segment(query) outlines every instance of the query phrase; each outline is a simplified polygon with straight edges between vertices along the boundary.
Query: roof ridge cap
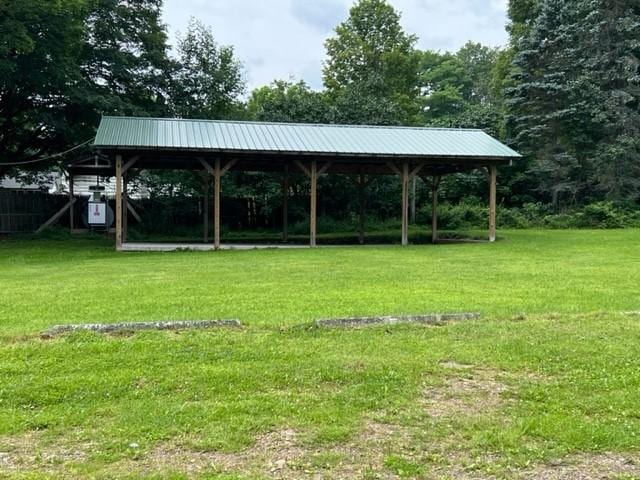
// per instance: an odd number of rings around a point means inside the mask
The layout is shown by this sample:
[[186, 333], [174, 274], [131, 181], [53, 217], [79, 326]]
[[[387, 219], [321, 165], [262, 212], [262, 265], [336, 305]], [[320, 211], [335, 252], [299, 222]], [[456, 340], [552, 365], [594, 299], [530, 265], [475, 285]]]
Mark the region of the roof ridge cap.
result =
[[103, 115], [102, 119], [141, 120], [149, 120], [160, 121], [218, 123], [260, 125], [277, 125], [288, 126], [311, 127], [347, 128], [380, 129], [419, 130], [466, 132], [479, 132], [486, 133], [484, 130], [476, 128], [446, 127], [415, 126], [389, 125], [344, 124], [317, 123], [299, 122], [282, 122], [218, 119], [198, 119], [178, 118], [156, 117], [128, 116], [108, 115]]

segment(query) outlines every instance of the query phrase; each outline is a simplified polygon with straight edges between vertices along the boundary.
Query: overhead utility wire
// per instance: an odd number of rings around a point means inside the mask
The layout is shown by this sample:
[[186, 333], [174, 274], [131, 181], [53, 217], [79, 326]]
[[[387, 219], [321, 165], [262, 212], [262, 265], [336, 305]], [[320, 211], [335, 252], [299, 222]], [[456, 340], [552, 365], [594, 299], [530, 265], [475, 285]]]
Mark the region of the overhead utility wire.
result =
[[8, 163], [0, 162], [0, 166], [17, 166], [39, 162], [44, 161], [63, 156], [90, 143], [94, 139], [92, 138], [88, 140], [73, 147], [65, 151], [39, 158], [21, 162], [16, 162]]

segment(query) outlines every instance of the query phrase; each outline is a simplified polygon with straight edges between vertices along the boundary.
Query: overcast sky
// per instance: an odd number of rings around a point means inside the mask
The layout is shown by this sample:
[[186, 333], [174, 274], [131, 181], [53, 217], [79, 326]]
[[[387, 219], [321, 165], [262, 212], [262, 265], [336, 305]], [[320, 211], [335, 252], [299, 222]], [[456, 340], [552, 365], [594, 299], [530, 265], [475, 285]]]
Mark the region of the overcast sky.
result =
[[[213, 28], [215, 38], [220, 43], [234, 46], [238, 58], [243, 62], [249, 90], [277, 79], [303, 79], [315, 89], [322, 88], [322, 62], [325, 54], [324, 40], [331, 35], [335, 26], [346, 18], [353, 0], [165, 0], [164, 21], [168, 26], [171, 44], [175, 43], [175, 33], [185, 30], [190, 17], [195, 17]], [[390, 0], [391, 4], [402, 13], [402, 23], [406, 31], [419, 36], [418, 47], [422, 49], [455, 50], [470, 40], [493, 46], [505, 45], [507, 38], [505, 27], [507, 0]]]

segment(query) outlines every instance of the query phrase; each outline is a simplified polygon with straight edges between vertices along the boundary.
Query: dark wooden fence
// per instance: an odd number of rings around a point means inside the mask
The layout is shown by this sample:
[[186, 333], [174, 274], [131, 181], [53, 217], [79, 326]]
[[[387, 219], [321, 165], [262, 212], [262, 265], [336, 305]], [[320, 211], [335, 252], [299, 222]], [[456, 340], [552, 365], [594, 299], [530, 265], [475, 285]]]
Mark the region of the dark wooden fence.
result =
[[63, 206], [68, 200], [67, 195], [55, 195], [44, 192], [15, 190], [4, 190], [0, 189], [0, 233], [8, 233], [33, 232], [56, 211]]

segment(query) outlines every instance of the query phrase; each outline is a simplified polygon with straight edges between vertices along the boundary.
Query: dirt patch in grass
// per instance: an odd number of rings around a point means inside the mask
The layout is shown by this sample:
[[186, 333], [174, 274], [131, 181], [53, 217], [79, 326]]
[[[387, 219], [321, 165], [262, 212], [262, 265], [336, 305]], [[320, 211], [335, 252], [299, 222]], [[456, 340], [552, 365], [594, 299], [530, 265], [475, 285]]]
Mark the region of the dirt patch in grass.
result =
[[604, 479], [616, 480], [640, 478], [640, 456], [636, 454], [624, 454], [610, 453], [592, 454], [582, 453], [569, 456], [549, 463], [539, 464], [520, 472], [514, 472], [514, 477], [522, 479], [551, 480], [581, 480]]
[[147, 454], [136, 460], [127, 459], [109, 467], [109, 471], [134, 472], [141, 475], [175, 471], [194, 477], [204, 473], [232, 473], [250, 476], [273, 478], [319, 479], [323, 478], [342, 479], [361, 478], [374, 475], [374, 478], [391, 479], [399, 477], [385, 470], [384, 463], [386, 454], [400, 441], [404, 442], [408, 440], [406, 430], [400, 427], [373, 422], [367, 422], [361, 432], [348, 442], [329, 446], [325, 448], [313, 446], [306, 442], [300, 432], [287, 428], [260, 435], [252, 446], [239, 452], [229, 453], [213, 451], [199, 451], [170, 442], [160, 445]]
[[315, 442], [309, 433], [287, 427], [259, 434], [251, 446], [236, 452], [209, 451], [197, 448], [199, 438], [184, 438], [161, 442], [148, 449], [142, 449], [111, 463], [94, 463], [91, 455], [97, 447], [84, 439], [80, 432], [61, 439], [53, 439], [38, 431], [17, 436], [0, 438], [0, 475], [39, 472], [61, 478], [74, 478], [74, 473], [90, 471], [93, 475], [106, 477], [181, 474], [191, 479], [218, 473], [270, 479], [347, 479], [360, 478], [383, 479], [412, 478], [431, 479], [482, 480], [502, 478], [548, 480], [624, 479], [640, 478], [640, 456], [614, 453], [596, 454], [579, 453], [551, 462], [537, 464], [521, 469], [508, 466], [508, 459], [496, 453], [472, 451], [454, 429], [441, 435], [423, 435], [430, 430], [449, 423], [453, 419], [500, 411], [510, 400], [509, 391], [514, 381], [523, 377], [496, 370], [448, 361], [438, 365], [446, 371], [445, 380], [441, 384], [425, 387], [419, 400], [422, 411], [415, 420], [390, 420], [384, 412], [364, 420], [360, 429], [344, 442], [325, 444]]
[[270, 474], [285, 470], [289, 464], [304, 455], [305, 451], [298, 441], [298, 433], [291, 429], [283, 429], [277, 431], [269, 432], [258, 437], [254, 445], [244, 450], [234, 453], [195, 450], [174, 442], [166, 442], [162, 443], [140, 458], [123, 460], [112, 466], [117, 471], [133, 471], [142, 474], [150, 474], [158, 472], [165, 472], [178, 471], [188, 475], [195, 475], [205, 472], [238, 472], [246, 474]]
[[73, 463], [81, 463], [87, 461], [91, 445], [86, 443], [80, 446], [74, 442], [60, 440], [55, 442], [45, 439], [41, 431], [33, 431], [15, 436], [0, 437], [0, 473], [7, 472], [20, 472], [36, 470], [44, 472], [55, 472], [63, 465]]
[[490, 410], [494, 410], [500, 406], [503, 400], [502, 395], [507, 390], [507, 386], [499, 380], [499, 372], [488, 369], [477, 369], [470, 365], [461, 364], [450, 361], [439, 364], [445, 368], [454, 371], [456, 375], [450, 375], [442, 385], [428, 386], [423, 390], [422, 401], [429, 416], [436, 418], [473, 415], [478, 412], [486, 412]]
[[[347, 442], [322, 448], [310, 445], [299, 431], [285, 428], [260, 435], [252, 446], [235, 453], [196, 450], [174, 442], [164, 442], [137, 459], [129, 458], [104, 466], [102, 471], [94, 472], [99, 476], [140, 476], [178, 472], [189, 478], [198, 478], [205, 474], [225, 473], [275, 479], [348, 479], [359, 478], [386, 479], [409, 478], [471, 480], [483, 480], [500, 478], [548, 480], [581, 480], [604, 479], [615, 480], [640, 478], [640, 456], [636, 454], [605, 453], [599, 454], [576, 453], [554, 461], [534, 465], [522, 470], [508, 469], [497, 475], [488, 473], [482, 466], [498, 462], [500, 458], [488, 455], [476, 458], [446, 441], [439, 445], [418, 445], [409, 427], [367, 421], [360, 432]], [[15, 437], [0, 438], [0, 476], [16, 473], [38, 472], [53, 475], [58, 478], [74, 478], [71, 465], [85, 462], [93, 445], [84, 443], [81, 448], [58, 442], [44, 444], [39, 431]]]

